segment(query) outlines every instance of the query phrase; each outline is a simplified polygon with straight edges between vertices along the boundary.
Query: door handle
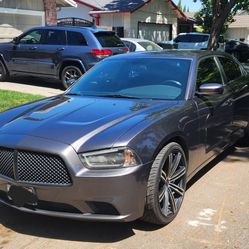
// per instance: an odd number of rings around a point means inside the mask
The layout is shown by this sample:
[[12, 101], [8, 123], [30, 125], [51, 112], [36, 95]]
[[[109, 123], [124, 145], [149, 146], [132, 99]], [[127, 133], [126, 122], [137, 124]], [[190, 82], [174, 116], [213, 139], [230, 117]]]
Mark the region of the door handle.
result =
[[38, 48], [36, 47], [33, 47], [29, 48], [29, 50], [36, 50]]
[[225, 104], [229, 106], [233, 105], [233, 101], [234, 103], [233, 99], [229, 99], [224, 103], [227, 103]]
[[64, 51], [66, 49], [63, 47], [61, 48], [57, 48], [57, 51]]

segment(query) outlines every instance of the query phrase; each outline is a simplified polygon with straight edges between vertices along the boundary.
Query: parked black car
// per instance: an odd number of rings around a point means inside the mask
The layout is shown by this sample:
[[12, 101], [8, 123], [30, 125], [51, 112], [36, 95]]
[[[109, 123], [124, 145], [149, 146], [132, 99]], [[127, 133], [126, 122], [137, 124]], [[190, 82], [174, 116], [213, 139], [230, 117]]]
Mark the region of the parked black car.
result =
[[68, 88], [76, 80], [89, 69], [104, 58], [113, 55], [127, 52], [128, 50], [120, 39], [113, 32], [98, 29], [94, 27], [76, 27], [60, 26], [50, 27], [42, 27], [34, 28], [14, 39], [12, 42], [0, 44], [0, 81], [5, 80], [8, 75], [15, 75], [19, 74], [49, 78], [60, 79], [64, 88]]
[[231, 54], [240, 61], [242, 62], [246, 62], [249, 58], [249, 44], [247, 44], [247, 43], [235, 40], [231, 40], [226, 43], [225, 51]]
[[248, 133], [249, 107], [249, 96], [248, 92], [249, 76], [241, 65], [231, 56], [225, 53], [202, 51], [173, 51], [171, 52], [149, 52], [133, 53], [111, 57], [99, 63], [64, 94], [17, 107], [0, 114], [0, 202], [25, 212], [87, 220], [114, 221], [131, 221], [142, 217], [146, 221], [158, 224], [167, 224], [175, 218], [182, 204], [187, 182], [204, 166], [231, 145]]

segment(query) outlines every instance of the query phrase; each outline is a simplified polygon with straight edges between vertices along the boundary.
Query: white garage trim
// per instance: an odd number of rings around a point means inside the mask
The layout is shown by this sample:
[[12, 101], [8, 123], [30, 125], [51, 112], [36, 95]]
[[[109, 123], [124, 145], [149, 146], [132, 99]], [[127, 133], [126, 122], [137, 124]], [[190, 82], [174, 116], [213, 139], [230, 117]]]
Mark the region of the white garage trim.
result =
[[45, 25], [45, 15], [44, 11], [40, 11], [28, 10], [21, 9], [5, 8], [0, 8], [0, 13], [9, 14], [25, 15], [36, 16], [40, 16], [42, 19], [42, 25]]

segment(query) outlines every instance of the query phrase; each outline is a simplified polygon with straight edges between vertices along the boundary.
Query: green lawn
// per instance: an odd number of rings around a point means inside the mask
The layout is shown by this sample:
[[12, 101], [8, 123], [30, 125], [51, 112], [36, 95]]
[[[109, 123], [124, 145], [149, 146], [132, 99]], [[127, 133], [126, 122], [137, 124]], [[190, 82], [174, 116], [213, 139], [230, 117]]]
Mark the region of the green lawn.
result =
[[8, 109], [22, 104], [43, 98], [43, 96], [28, 94], [12, 91], [0, 90], [0, 112], [1, 112]]

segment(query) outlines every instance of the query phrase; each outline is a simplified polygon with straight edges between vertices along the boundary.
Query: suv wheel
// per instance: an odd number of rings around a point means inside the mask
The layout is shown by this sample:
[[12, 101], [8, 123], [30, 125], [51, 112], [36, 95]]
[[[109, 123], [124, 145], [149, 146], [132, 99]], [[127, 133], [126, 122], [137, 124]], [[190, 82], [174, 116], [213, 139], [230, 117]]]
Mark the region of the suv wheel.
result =
[[61, 78], [62, 84], [65, 90], [66, 89], [68, 88], [77, 81], [83, 74], [83, 73], [79, 67], [75, 66], [71, 65], [73, 66], [67, 66], [62, 70], [61, 74]]
[[142, 218], [144, 221], [159, 225], [164, 225], [170, 223], [177, 215], [183, 201], [184, 196], [186, 188], [186, 184], [187, 162], [184, 152], [180, 145], [174, 142], [171, 142], [162, 149], [157, 156], [152, 166], [148, 180], [146, 201], [144, 215]]
[[6, 80], [8, 75], [7, 76], [7, 72], [6, 69], [4, 65], [0, 60], [0, 81], [2, 81]]

